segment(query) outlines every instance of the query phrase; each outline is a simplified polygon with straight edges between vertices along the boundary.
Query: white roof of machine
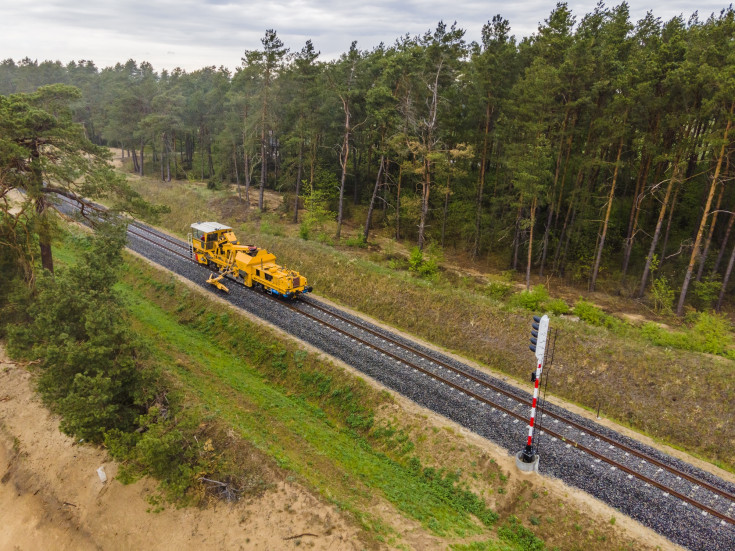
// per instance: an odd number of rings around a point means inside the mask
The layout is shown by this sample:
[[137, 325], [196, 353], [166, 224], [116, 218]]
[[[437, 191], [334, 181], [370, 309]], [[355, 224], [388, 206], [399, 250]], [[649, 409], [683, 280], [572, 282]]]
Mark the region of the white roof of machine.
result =
[[231, 230], [232, 228], [228, 226], [221, 224], [217, 222], [198, 222], [191, 225], [191, 228], [197, 230], [207, 233], [214, 232], [220, 230]]

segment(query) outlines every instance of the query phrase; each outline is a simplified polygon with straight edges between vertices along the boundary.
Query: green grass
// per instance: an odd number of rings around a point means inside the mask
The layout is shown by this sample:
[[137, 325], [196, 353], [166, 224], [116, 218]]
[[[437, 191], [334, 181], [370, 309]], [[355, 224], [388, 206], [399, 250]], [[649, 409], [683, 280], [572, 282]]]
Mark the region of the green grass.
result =
[[[237, 348], [249, 348], [249, 353], [234, 353], [222, 344], [219, 331], [232, 325], [221, 314], [201, 313], [195, 327], [181, 324], [178, 318], [155, 304], [129, 283], [123, 283], [120, 289], [139, 328], [146, 335], [155, 357], [185, 385], [207, 409], [236, 429], [242, 437], [275, 459], [279, 465], [298, 474], [307, 484], [348, 510], [359, 510], [364, 504], [364, 494], [376, 491], [401, 511], [438, 535], [481, 533], [482, 529], [467, 510], [480, 513], [483, 508], [463, 494], [459, 498], [452, 481], [437, 482], [436, 476], [426, 477], [424, 471], [403, 464], [372, 448], [369, 442], [349, 427], [329, 419], [328, 415], [305, 397], [278, 387], [254, 366], [253, 361], [270, 363], [272, 369], [300, 369], [293, 351], [259, 340], [261, 330], [252, 326], [250, 333], [232, 332], [227, 336], [235, 343], [240, 336], [245, 342]], [[324, 390], [334, 395], [336, 385], [323, 376]], [[315, 381], [314, 376], [302, 378], [310, 385]]]
[[[233, 211], [234, 199], [227, 200], [221, 193], [206, 195], [202, 185], [191, 191], [191, 184], [150, 185], [143, 181], [135, 188], [152, 199], [177, 206], [163, 223], [171, 230], [186, 234], [187, 210], [207, 210], [208, 216], [233, 225], [246, 240], [256, 242], [277, 254], [279, 262], [305, 273], [317, 293], [507, 374], [525, 384], [532, 359], [527, 347], [532, 312], [526, 308], [537, 306], [554, 314], [563, 314], [571, 306], [536, 289], [524, 295], [514, 294], [508, 278], [486, 285], [463, 282], [443, 270], [429, 280], [410, 273], [407, 255], [396, 254], [396, 244], [388, 243], [385, 250], [362, 253], [353, 247], [343, 250], [325, 242], [297, 238], [298, 228], [280, 220], [283, 236], [271, 234], [277, 218], [270, 214], [264, 232], [260, 231], [257, 211]], [[606, 313], [583, 299], [574, 306], [583, 321], [575, 322], [552, 315], [551, 327], [559, 330], [555, 368], [549, 382], [549, 392], [595, 412], [600, 404], [602, 413], [606, 417], [735, 472], [735, 425], [722, 423], [718, 405], [735, 399], [732, 332], [728, 329], [714, 341], [700, 336], [694, 326], [680, 331], [636, 327]], [[666, 366], [667, 376], [662, 383], [660, 366]], [[713, 352], [725, 357], [716, 358], [700, 351]]]
[[[405, 524], [399, 517], [414, 519], [448, 546], [477, 541], [474, 548], [521, 551], [525, 544], [512, 539], [539, 537], [566, 548], [590, 548], [590, 533], [603, 531], [608, 522], [578, 516], [569, 521], [561, 514], [549, 513], [554, 496], [544, 498], [525, 483], [518, 489], [507, 485], [508, 477], [492, 458], [480, 468], [486, 450], [469, 445], [460, 434], [403, 414], [387, 392], [372, 388], [360, 379], [302, 349], [292, 341], [236, 313], [199, 290], [193, 291], [169, 274], [130, 256], [119, 288], [132, 315], [133, 330], [145, 336], [155, 363], [171, 382], [167, 392], [177, 419], [172, 428], [184, 431], [184, 443], [202, 454], [210, 437], [215, 447], [193, 468], [211, 469], [244, 488], [244, 495], [256, 496], [270, 487], [269, 465], [281, 465], [292, 475], [278, 475], [301, 482], [353, 516], [364, 530], [368, 541], [383, 541], [400, 548]], [[82, 233], [67, 235], [55, 254], [60, 266], [74, 262], [77, 249], [86, 245]], [[607, 530], [607, 541], [631, 545], [622, 535]], [[498, 521], [481, 496], [488, 496], [502, 512]], [[151, 426], [143, 435], [155, 435], [168, 428]], [[573, 531], [571, 522], [586, 527], [582, 532]], [[535, 526], [534, 519], [544, 515], [545, 521]], [[159, 457], [159, 445], [148, 451]], [[178, 480], [162, 481], [164, 489]], [[514, 513], [522, 521], [512, 521]]]

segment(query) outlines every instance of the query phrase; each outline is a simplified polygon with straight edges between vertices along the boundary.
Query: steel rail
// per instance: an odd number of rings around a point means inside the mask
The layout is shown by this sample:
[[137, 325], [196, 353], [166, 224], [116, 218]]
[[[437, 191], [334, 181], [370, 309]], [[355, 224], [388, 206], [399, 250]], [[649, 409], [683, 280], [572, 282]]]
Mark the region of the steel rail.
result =
[[[276, 301], [280, 304], [355, 341], [397, 361], [477, 400], [519, 420], [525, 421], [525, 417], [465, 387], [379, 347], [328, 322], [269, 295], [264, 295], [269, 299]], [[708, 506], [624, 465], [619, 462], [591, 449], [572, 439], [545, 427], [544, 432], [578, 449], [683, 501], [725, 522], [735, 525], [734, 519]], [[412, 353], [466, 378], [526, 405], [530, 402], [471, 374], [440, 361], [416, 349], [315, 304], [311, 301], [303, 301], [312, 307]], [[734, 496], [697, 478], [682, 472], [651, 457], [594, 431], [575, 422], [553, 413], [546, 414], [636, 456], [723, 497], [733, 500]], [[127, 228], [129, 233], [191, 262], [195, 262], [192, 258]], [[185, 248], [181, 243], [159, 235], [155, 232], [138, 224], [134, 225], [138, 229]], [[98, 210], [102, 210], [95, 206], [87, 204]]]
[[[544, 415], [560, 421], [580, 431], [588, 434], [650, 463], [690, 482], [700, 486], [729, 500], [735, 501], [735, 495], [716, 487], [701, 479], [683, 472], [647, 454], [565, 417], [547, 410]], [[444, 368], [502, 394], [530, 407], [531, 401], [521, 397], [459, 368], [452, 366], [425, 353], [411, 346], [394, 339], [352, 320], [348, 319], [309, 300], [304, 302], [314, 308], [341, 320], [375, 336], [402, 348], [407, 351], [434, 363]]]

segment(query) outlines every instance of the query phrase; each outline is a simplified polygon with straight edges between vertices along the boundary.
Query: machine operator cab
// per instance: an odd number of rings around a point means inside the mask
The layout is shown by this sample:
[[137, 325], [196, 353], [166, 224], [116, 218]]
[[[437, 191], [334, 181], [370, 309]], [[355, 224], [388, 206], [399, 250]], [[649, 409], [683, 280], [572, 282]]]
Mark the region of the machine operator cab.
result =
[[207, 251], [214, 251], [224, 241], [234, 244], [238, 244], [237, 240], [231, 228], [215, 222], [204, 222], [191, 224], [192, 234], [192, 239], [199, 242], [193, 244], [198, 248]]

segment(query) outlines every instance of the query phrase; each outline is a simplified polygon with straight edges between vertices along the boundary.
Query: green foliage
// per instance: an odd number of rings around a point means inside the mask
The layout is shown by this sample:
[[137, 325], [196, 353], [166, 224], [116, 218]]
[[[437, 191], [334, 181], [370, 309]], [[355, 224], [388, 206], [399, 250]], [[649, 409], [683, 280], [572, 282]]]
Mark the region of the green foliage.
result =
[[494, 281], [490, 281], [485, 288], [484, 291], [488, 296], [498, 301], [502, 301], [506, 299], [513, 291], [513, 287], [511, 284], [502, 282]]
[[718, 277], [708, 277], [693, 283], [692, 293], [696, 307], [702, 311], [710, 309], [718, 298], [723, 283], [716, 278]]
[[609, 327], [612, 323], [611, 316], [605, 314], [602, 310], [591, 303], [580, 298], [576, 303], [572, 312], [582, 320], [592, 325], [603, 327]]
[[321, 168], [316, 171], [314, 185], [305, 185], [304, 192], [306, 212], [303, 222], [311, 230], [317, 229], [323, 232], [327, 221], [335, 219], [336, 213], [332, 210], [334, 204], [338, 187], [336, 176], [332, 173]]
[[345, 240], [345, 245], [352, 247], [363, 248], [367, 248], [367, 243], [362, 233], [356, 235]]
[[664, 275], [653, 280], [651, 287], [651, 296], [655, 311], [664, 314], [671, 314], [675, 295], [674, 290], [669, 286], [668, 281]]
[[690, 327], [684, 331], [674, 331], [663, 328], [653, 323], [646, 323], [641, 329], [642, 335], [656, 345], [685, 350], [715, 354], [735, 359], [735, 352], [733, 345], [732, 327], [728, 319], [720, 315], [701, 312], [689, 316]]
[[283, 226], [277, 216], [271, 215], [262, 215], [260, 222], [260, 231], [267, 235], [280, 236], [284, 236], [284, 231]]
[[441, 496], [443, 500], [451, 504], [456, 509], [465, 511], [475, 516], [487, 527], [493, 526], [498, 519], [498, 515], [486, 506], [485, 502], [479, 496], [463, 487], [459, 484], [460, 471], [448, 472], [443, 469], [437, 469], [430, 467], [422, 467], [418, 458], [412, 457], [408, 463], [408, 468], [430, 485], [435, 493]]
[[562, 299], [550, 299], [545, 302], [543, 306], [544, 310], [552, 314], [557, 315], [564, 315], [570, 313], [570, 308], [568, 304]]
[[140, 362], [143, 350], [129, 329], [119, 300], [113, 288], [121, 266], [121, 250], [125, 241], [125, 229], [120, 226], [103, 225], [92, 239], [90, 248], [82, 251], [80, 262], [54, 276], [47, 273], [38, 282], [35, 294], [27, 308], [31, 324], [13, 327], [9, 332], [10, 351], [22, 351], [42, 360], [42, 372], [39, 382], [39, 388], [45, 401], [62, 416], [61, 428], [68, 433], [99, 443], [108, 429], [132, 430], [150, 395], [149, 385], [151, 374], [143, 372]]
[[531, 291], [524, 290], [512, 296], [509, 304], [516, 307], [526, 309], [532, 311], [537, 312], [542, 310], [542, 305], [549, 299], [549, 295], [544, 285], [540, 284], [533, 287]]
[[691, 339], [695, 344], [696, 350], [713, 354], [724, 355], [731, 357], [735, 357], [735, 351], [732, 350], [733, 342], [732, 327], [730, 321], [723, 315], [701, 312], [695, 316], [695, 320], [691, 330]]
[[517, 517], [511, 515], [506, 523], [498, 529], [498, 536], [503, 540], [516, 545], [520, 548], [526, 551], [544, 551], [546, 547], [543, 541], [536, 536], [533, 532], [521, 524]]
[[411, 250], [408, 262], [408, 270], [424, 278], [431, 279], [437, 275], [439, 270], [437, 259], [431, 256], [425, 258], [423, 251], [417, 247], [413, 247]]
[[304, 240], [308, 240], [310, 236], [310, 229], [309, 224], [305, 223], [307, 222], [302, 222], [299, 227], [299, 237]]

